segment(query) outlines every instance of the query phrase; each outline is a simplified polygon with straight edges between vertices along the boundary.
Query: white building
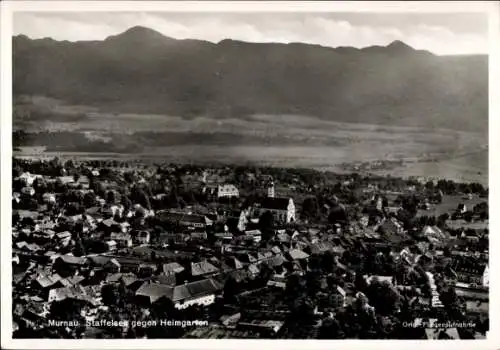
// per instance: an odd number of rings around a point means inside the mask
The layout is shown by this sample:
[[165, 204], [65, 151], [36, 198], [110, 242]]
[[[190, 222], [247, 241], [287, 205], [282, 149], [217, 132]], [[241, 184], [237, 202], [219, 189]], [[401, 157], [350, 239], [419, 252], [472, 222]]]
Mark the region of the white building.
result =
[[224, 197], [228, 198], [235, 197], [239, 197], [239, 191], [237, 187], [235, 185], [231, 184], [224, 184], [222, 185], [218, 185], [217, 194], [218, 198], [222, 198]]
[[273, 198], [269, 197], [264, 199], [254, 207], [254, 214], [260, 217], [264, 212], [271, 212], [277, 222], [286, 223], [294, 222], [296, 219], [296, 212], [294, 203], [292, 198]]

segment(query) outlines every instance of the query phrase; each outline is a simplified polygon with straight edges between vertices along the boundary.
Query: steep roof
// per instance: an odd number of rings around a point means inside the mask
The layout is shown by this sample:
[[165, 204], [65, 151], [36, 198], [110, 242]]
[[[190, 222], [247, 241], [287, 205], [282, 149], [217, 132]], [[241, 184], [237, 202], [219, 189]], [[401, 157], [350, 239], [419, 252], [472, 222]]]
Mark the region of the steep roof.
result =
[[86, 258], [82, 257], [77, 257], [70, 255], [63, 255], [58, 258], [59, 259], [60, 259], [66, 263], [68, 264], [75, 265], [84, 265], [86, 262]]
[[55, 275], [47, 276], [41, 276], [36, 279], [37, 283], [43, 288], [45, 288], [53, 285], [59, 281], [61, 280], [61, 276], [57, 274], [53, 274]]
[[220, 270], [219, 269], [207, 261], [205, 260], [200, 262], [195, 263], [191, 263], [191, 273], [193, 276], [197, 276], [212, 273], [218, 272]]
[[169, 263], [163, 264], [163, 272], [168, 275], [168, 274], [172, 274], [179, 273], [185, 270], [183, 266], [176, 262], [173, 262]]
[[301, 250], [297, 249], [293, 249], [288, 252], [288, 253], [293, 260], [296, 260], [305, 259], [309, 257], [309, 255]]
[[176, 286], [171, 286], [162, 284], [158, 284], [146, 282], [137, 290], [136, 295], [140, 295], [149, 297], [152, 303], [161, 298], [162, 297], [166, 297], [174, 302], [199, 297], [217, 292], [221, 290], [223, 286], [211, 279], [205, 279], [198, 281], [192, 282]]

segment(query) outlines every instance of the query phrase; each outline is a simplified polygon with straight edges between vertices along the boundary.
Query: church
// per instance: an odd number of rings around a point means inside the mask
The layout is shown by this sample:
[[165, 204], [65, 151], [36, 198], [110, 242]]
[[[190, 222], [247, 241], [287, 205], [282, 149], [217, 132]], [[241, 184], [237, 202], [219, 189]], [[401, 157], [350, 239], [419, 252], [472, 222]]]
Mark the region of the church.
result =
[[296, 221], [296, 212], [295, 205], [292, 198], [276, 198], [275, 195], [274, 183], [272, 182], [268, 185], [267, 192], [267, 197], [263, 199], [259, 202], [255, 204], [253, 209], [254, 216], [260, 217], [263, 213], [267, 211], [272, 213], [276, 223], [288, 223]]

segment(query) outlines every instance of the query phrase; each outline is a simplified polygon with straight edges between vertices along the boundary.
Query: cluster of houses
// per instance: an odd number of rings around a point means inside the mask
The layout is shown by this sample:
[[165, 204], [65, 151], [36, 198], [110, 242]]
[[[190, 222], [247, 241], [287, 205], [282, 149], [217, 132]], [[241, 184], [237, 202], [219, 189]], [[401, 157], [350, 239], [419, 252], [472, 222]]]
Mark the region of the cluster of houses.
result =
[[[366, 213], [346, 224], [324, 225], [303, 224], [293, 196], [279, 197], [272, 181], [266, 185], [266, 195], [245, 208], [220, 211], [189, 207], [181, 208], [147, 209], [138, 204], [126, 209], [122, 204], [111, 204], [97, 196], [97, 204], [78, 214], [52, 209], [63, 193], [36, 193], [34, 183], [37, 179], [62, 184], [65, 191], [91, 192], [89, 176], [48, 177], [25, 172], [16, 179], [25, 183], [20, 192], [13, 193], [13, 199], [17, 204], [37, 198], [38, 208], [15, 210], [18, 219], [12, 229], [13, 303], [14, 330], [43, 328], [51, 317], [51, 304], [67, 300], [75, 302], [83, 316], [91, 321], [109, 312], [109, 305], [104, 304], [102, 292], [105, 285], [123, 286], [139, 306], [149, 309], [167, 299], [180, 311], [194, 306], [207, 307], [223, 299], [228, 279], [239, 285], [238, 293], [252, 293], [254, 289], [279, 294], [286, 290], [288, 278], [292, 274], [306, 275], [310, 269], [310, 258], [328, 253], [333, 254], [335, 265], [347, 274], [354, 274], [356, 269], [345, 261], [345, 253], [354, 250], [389, 249], [391, 259], [411, 271], [417, 265], [425, 267], [430, 294], [412, 298], [411, 303], [427, 309], [444, 308], [436, 280], [447, 282], [465, 302], [466, 311], [471, 315], [488, 318], [488, 288], [489, 284], [488, 251], [472, 248], [464, 236], [452, 236], [440, 227], [428, 225], [411, 234], [395, 216], [387, 214], [374, 219]], [[256, 311], [234, 310], [206, 327], [189, 330], [184, 337], [250, 337], [262, 335], [278, 337], [286, 322], [286, 312], [268, 309], [273, 305]], [[341, 309], [358, 299], [365, 308], [376, 312], [367, 297], [355, 289], [336, 286], [330, 289], [324, 285], [325, 294], [331, 297], [336, 308]], [[214, 196], [214, 202], [224, 198], [240, 198], [240, 192], [235, 184], [219, 183], [203, 188]], [[396, 294], [412, 287], [394, 276], [366, 275], [368, 285], [375, 279], [387, 282]], [[271, 238], [264, 237], [258, 222], [264, 213], [270, 213], [274, 219]], [[395, 204], [390, 203], [383, 208], [380, 197], [374, 197], [376, 206], [390, 213]], [[440, 263], [448, 267], [444, 272], [434, 273], [434, 266]], [[409, 247], [409, 237], [418, 237], [418, 242]], [[316, 304], [315, 313], [324, 314], [321, 306]], [[92, 169], [90, 175], [99, 178], [99, 171]], [[148, 217], [155, 225], [147, 225]], [[100, 248], [91, 248], [89, 241]]]

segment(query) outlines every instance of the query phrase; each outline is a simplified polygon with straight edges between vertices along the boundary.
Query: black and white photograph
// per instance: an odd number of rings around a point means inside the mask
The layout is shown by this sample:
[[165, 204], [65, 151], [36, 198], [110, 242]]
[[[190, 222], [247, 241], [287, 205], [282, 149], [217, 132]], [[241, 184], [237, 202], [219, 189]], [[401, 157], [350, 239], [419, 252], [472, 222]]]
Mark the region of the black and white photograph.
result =
[[405, 9], [404, 2], [394, 2], [400, 11], [375, 2], [368, 10], [355, 7], [326, 10], [283, 2], [268, 10], [205, 4], [205, 11], [192, 6], [155, 9], [129, 7], [97, 10], [69, 10], [69, 5], [86, 1], [68, 1], [66, 9], [11, 9], [10, 27], [1, 45], [12, 64], [1, 80], [10, 78], [8, 95], [2, 95], [2, 147], [2, 191], [2, 272], [8, 275], [8, 294], [2, 285], [2, 305], [12, 340], [220, 339], [303, 340], [486, 340], [491, 336], [489, 232], [490, 150], [491, 16], [496, 2], [483, 2], [477, 11], [469, 1], [439, 11], [428, 10]]

